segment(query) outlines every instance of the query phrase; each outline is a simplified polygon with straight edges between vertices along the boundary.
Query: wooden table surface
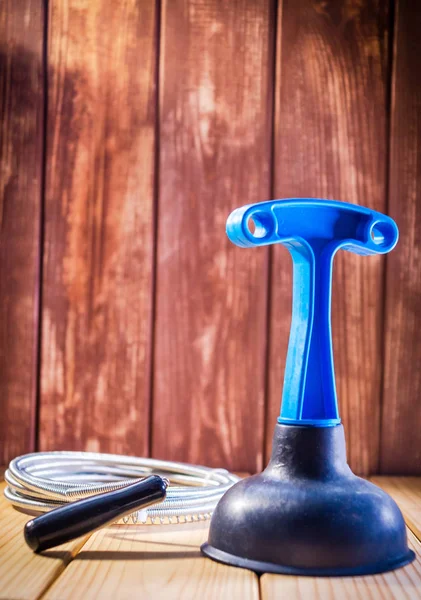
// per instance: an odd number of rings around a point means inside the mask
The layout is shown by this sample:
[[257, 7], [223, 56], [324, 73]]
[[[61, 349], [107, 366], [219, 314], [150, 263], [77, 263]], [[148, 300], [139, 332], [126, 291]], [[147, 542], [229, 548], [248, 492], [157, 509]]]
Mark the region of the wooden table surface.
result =
[[252, 572], [215, 563], [201, 555], [198, 547], [206, 539], [208, 524], [198, 523], [164, 526], [114, 525], [81, 539], [46, 552], [43, 556], [34, 554], [28, 549], [23, 539], [23, 527], [28, 517], [10, 507], [1, 493], [0, 502], [0, 598], [34, 600], [39, 598], [51, 600], [74, 599], [81, 600], [98, 598], [115, 600], [137, 598], [157, 600], [161, 598], [250, 600], [284, 598], [289, 600], [319, 598], [323, 600], [337, 598], [370, 599], [421, 598], [421, 478], [399, 477], [376, 477], [372, 480], [385, 489], [396, 499], [404, 514], [408, 527], [409, 544], [417, 554], [416, 561], [402, 569], [380, 575], [350, 578], [324, 578], [287, 576], [266, 574], [260, 577]]

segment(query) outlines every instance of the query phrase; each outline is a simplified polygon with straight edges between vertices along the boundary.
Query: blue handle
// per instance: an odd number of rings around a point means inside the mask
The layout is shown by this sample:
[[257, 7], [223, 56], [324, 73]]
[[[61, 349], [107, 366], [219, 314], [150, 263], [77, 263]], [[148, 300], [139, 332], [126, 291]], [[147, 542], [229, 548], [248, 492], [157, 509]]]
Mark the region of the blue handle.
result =
[[333, 257], [340, 248], [362, 255], [385, 254], [394, 248], [398, 240], [398, 229], [396, 223], [389, 217], [367, 208], [342, 202], [314, 199], [290, 199], [264, 202], [242, 207], [233, 211], [227, 221], [227, 235], [232, 242], [241, 247], [251, 247], [280, 243], [287, 247], [293, 259], [293, 304], [291, 330], [286, 365], [280, 423], [296, 425], [332, 426], [340, 423], [337, 402], [332, 350], [330, 311]]

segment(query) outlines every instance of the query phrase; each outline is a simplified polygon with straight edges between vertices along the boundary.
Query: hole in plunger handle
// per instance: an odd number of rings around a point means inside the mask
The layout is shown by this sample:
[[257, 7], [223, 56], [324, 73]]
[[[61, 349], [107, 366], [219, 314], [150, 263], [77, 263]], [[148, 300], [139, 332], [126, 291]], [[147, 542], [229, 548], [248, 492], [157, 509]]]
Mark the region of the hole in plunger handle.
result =
[[36, 553], [59, 545], [79, 537], [114, 522], [118, 519], [132, 513], [137, 510], [163, 501], [166, 496], [166, 491], [169, 481], [157, 475], [153, 475], [116, 490], [95, 495], [60, 507], [27, 522], [24, 529], [24, 536], [27, 544]]

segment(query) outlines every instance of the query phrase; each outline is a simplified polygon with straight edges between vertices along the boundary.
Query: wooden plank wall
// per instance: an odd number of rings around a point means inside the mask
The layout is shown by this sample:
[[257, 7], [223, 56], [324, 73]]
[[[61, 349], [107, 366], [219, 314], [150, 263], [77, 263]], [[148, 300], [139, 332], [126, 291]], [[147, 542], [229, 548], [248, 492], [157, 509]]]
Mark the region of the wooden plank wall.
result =
[[50, 0], [48, 58], [48, 119], [42, 331], [42, 356], [40, 426], [40, 449], [76, 449], [143, 454], [148, 452], [152, 285], [154, 173], [156, 102], [156, 10], [154, 2], [92, 0]]
[[45, 16], [41, 0], [2, 2], [0, 16], [2, 87], [0, 233], [0, 461], [32, 449], [85, 449], [157, 456], [250, 471], [260, 470], [268, 456], [273, 428], [279, 408], [290, 318], [291, 276], [289, 255], [280, 248], [246, 251], [230, 245], [224, 233], [225, 219], [235, 206], [276, 197], [319, 196], [359, 203], [393, 214], [401, 229], [401, 245], [386, 259], [341, 253], [335, 260], [333, 328], [339, 402], [346, 427], [350, 465], [358, 472], [421, 473], [421, 434], [418, 425], [421, 380], [415, 368], [421, 358], [416, 326], [421, 314], [417, 224], [421, 167], [419, 157], [421, 91], [418, 74], [420, 11], [411, 0], [324, 3], [314, 0], [115, 0], [49, 0]]
[[385, 473], [421, 474], [421, 371], [419, 367], [421, 359], [420, 321], [421, 317], [421, 240], [418, 235], [421, 218], [421, 88], [420, 67], [421, 45], [421, 11], [416, 2], [409, 0], [399, 0], [396, 6], [391, 109], [391, 142], [389, 181], [390, 215], [395, 218], [400, 229], [400, 241], [399, 250], [391, 254], [387, 263], [384, 387], [381, 450], [381, 471]]
[[273, 50], [273, 6], [270, 0], [257, 3], [246, 0], [176, 1], [166, 0], [162, 8], [160, 79], [161, 84], [156, 329], [152, 449], [155, 457], [171, 456], [181, 461], [201, 462], [254, 472], [263, 466], [265, 347], [266, 331], [267, 253], [264, 249], [248, 254], [230, 244], [224, 232], [226, 217], [236, 206], [270, 196], [271, 104], [271, 54]]
[[0, 366], [0, 465], [15, 456], [35, 449], [36, 392], [37, 382], [38, 319], [40, 246], [40, 217], [43, 175], [44, 66], [43, 57], [44, 13], [42, 0], [6, 0], [0, 3], [0, 115]]
[[[275, 154], [274, 197], [315, 196], [362, 204], [382, 212], [386, 209], [386, 169], [387, 153], [386, 128], [388, 69], [388, 6], [381, 0], [368, 0], [363, 3], [338, 2], [314, 3], [307, 0], [284, 0], [278, 23], [278, 78], [276, 88]], [[352, 468], [361, 473], [375, 472], [378, 465], [380, 402], [382, 365], [383, 257], [364, 257], [340, 251], [335, 258], [332, 303], [332, 325], [338, 399], [348, 441], [348, 457]], [[272, 300], [270, 322], [271, 336], [268, 428], [272, 427], [277, 415], [287, 346], [292, 283], [289, 257], [283, 248], [275, 247], [272, 266]]]

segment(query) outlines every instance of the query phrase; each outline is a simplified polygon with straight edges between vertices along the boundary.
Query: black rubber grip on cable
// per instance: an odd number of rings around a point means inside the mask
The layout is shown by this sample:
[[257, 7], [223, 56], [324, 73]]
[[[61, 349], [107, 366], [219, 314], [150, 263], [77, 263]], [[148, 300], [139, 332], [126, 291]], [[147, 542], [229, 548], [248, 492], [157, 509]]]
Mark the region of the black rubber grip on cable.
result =
[[161, 502], [165, 499], [168, 482], [156, 474], [116, 490], [95, 495], [62, 506], [27, 522], [24, 529], [24, 536], [27, 544], [33, 551], [38, 552], [51, 548], [79, 537], [114, 522], [120, 518], [153, 504]]

